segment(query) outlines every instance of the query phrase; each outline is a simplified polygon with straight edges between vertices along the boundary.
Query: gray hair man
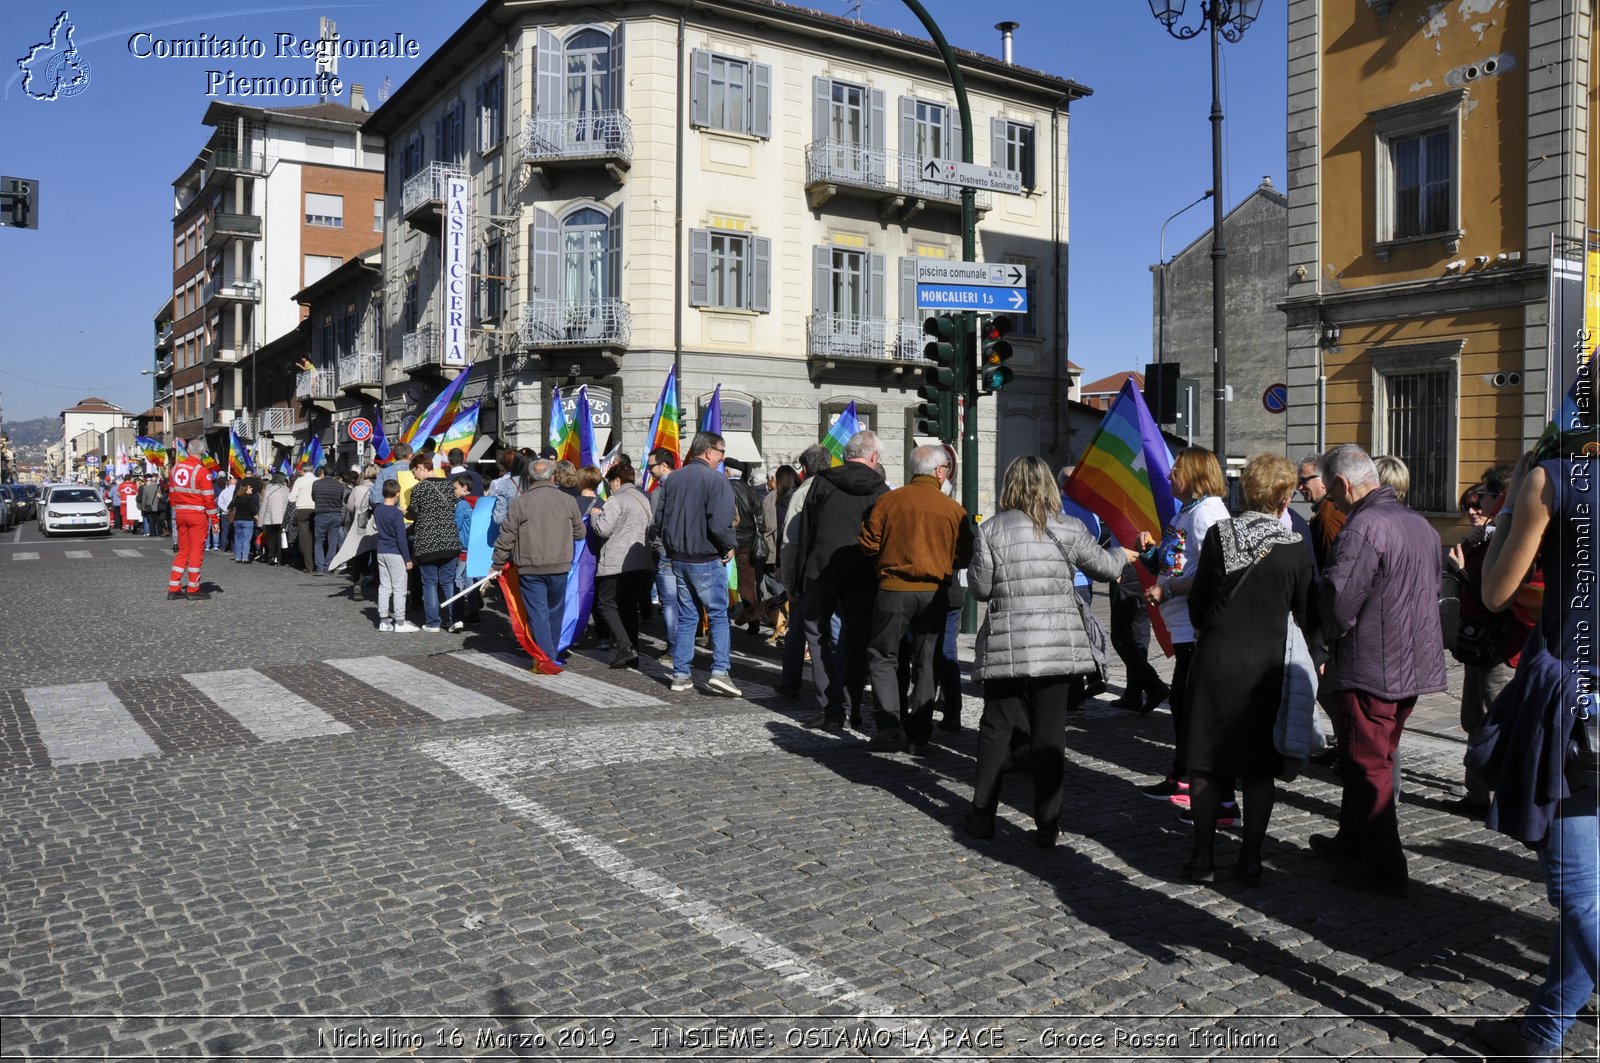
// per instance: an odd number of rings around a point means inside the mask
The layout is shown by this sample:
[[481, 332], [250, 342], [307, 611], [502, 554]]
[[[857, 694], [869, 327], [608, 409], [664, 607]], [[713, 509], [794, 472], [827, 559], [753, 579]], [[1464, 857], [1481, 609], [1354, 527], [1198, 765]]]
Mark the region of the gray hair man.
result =
[[545, 667], [559, 672], [560, 641], [565, 621], [566, 588], [573, 557], [573, 543], [586, 537], [586, 529], [575, 500], [553, 483], [554, 462], [539, 458], [529, 466], [527, 489], [510, 502], [494, 548], [492, 571], [497, 575], [506, 564], [514, 562], [532, 638], [554, 665]]
[[1300, 459], [1297, 470], [1297, 489], [1303, 499], [1313, 507], [1313, 514], [1309, 522], [1312, 545], [1319, 571], [1326, 563], [1334, 541], [1345, 522], [1345, 515], [1333, 503], [1329, 497], [1320, 466], [1322, 457], [1314, 452], [1307, 454]]
[[1442, 636], [1437, 602], [1441, 567], [1440, 537], [1422, 516], [1400, 503], [1392, 488], [1381, 485], [1373, 460], [1361, 448], [1348, 444], [1335, 447], [1320, 460], [1319, 471], [1333, 504], [1347, 517], [1321, 576], [1318, 596], [1323, 631], [1330, 643], [1330, 656], [1322, 679], [1321, 700], [1328, 709], [1342, 752], [1340, 770], [1344, 784], [1337, 835], [1312, 835], [1312, 850], [1336, 862], [1336, 882], [1392, 896], [1408, 893], [1407, 861], [1399, 838], [1393, 776], [1396, 752], [1406, 720], [1420, 695], [1446, 689]]
[[[859, 544], [861, 528], [874, 503], [889, 491], [879, 468], [881, 444], [875, 434], [866, 430], [856, 433], [846, 444], [843, 463], [817, 474], [798, 524], [795, 583], [788, 585], [792, 594], [797, 586], [803, 596], [805, 632], [812, 659], [813, 679], [821, 715], [810, 726], [834, 730], [843, 729], [848, 698], [850, 723], [860, 726], [867, 671], [867, 648], [877, 583], [875, 569]], [[831, 620], [836, 612], [841, 622], [836, 641]]]
[[727, 562], [733, 558], [737, 543], [733, 527], [735, 497], [726, 477], [717, 471], [727, 452], [723, 436], [702, 430], [692, 440], [686, 462], [663, 481], [656, 516], [663, 546], [673, 569], [677, 610], [676, 630], [671, 641], [674, 673], [670, 688], [676, 693], [694, 690], [691, 668], [695, 646], [695, 632], [701, 608], [707, 615], [713, 662], [706, 688], [715, 693], [738, 698], [743, 692], [731, 681]]
[[[874, 601], [868, 655], [875, 700], [876, 732], [868, 748], [896, 752], [908, 741], [913, 755], [926, 755], [932, 730], [935, 691], [935, 657], [949, 609], [949, 589], [956, 570], [966, 566], [972, 553], [973, 535], [965, 510], [942, 492], [951, 470], [948, 454], [939, 446], [921, 446], [912, 453], [910, 482], [882, 496], [867, 514], [857, 541], [863, 554], [876, 562], [878, 590]], [[910, 706], [899, 705], [898, 661], [901, 642], [909, 630], [913, 641], [913, 683]]]

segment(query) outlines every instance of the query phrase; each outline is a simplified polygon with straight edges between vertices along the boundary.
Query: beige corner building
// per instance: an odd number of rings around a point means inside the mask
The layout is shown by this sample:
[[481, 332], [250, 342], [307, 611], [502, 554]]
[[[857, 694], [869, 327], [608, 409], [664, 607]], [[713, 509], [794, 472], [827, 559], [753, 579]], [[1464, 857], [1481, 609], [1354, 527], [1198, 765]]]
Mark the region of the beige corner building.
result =
[[1440, 518], [1454, 513], [1458, 495], [1492, 462], [1514, 460], [1549, 420], [1551, 238], [1579, 242], [1600, 224], [1594, 192], [1594, 41], [1590, 0], [1289, 0], [1289, 275], [1288, 296], [1289, 450], [1293, 455], [1347, 441], [1403, 458], [1412, 469], [1411, 505]]
[[[766, 0], [624, 2], [601, 8], [489, 0], [371, 117], [364, 128], [388, 144], [385, 233], [385, 418], [390, 435], [465, 365], [473, 366], [465, 397], [483, 402], [480, 429], [518, 446], [542, 446], [554, 387], [587, 383], [600, 446], [611, 433], [636, 459], [668, 369], [680, 365], [680, 403], [691, 426], [718, 385], [731, 453], [773, 466], [815, 442], [849, 401], [884, 440], [888, 476], [903, 483], [924, 343], [913, 283], [915, 258], [961, 258], [959, 190], [924, 179], [928, 159], [960, 159], [961, 131], [954, 91], [933, 45], [896, 32]], [[979, 193], [978, 259], [1026, 265], [1031, 309], [1018, 323], [1014, 384], [979, 407], [985, 488], [996, 464], [1025, 451], [1066, 456], [1066, 298], [1068, 106], [1089, 90], [1062, 78], [963, 51], [959, 56], [971, 101], [976, 161], [1021, 172], [1022, 195]], [[465, 181], [465, 225], [450, 214], [451, 181]]]

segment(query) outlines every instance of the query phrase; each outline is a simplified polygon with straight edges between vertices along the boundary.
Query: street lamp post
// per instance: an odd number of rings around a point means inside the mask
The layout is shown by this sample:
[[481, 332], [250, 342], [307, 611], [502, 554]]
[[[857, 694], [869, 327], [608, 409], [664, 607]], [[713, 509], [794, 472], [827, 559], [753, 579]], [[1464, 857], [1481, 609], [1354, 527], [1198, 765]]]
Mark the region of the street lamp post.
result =
[[1199, 197], [1167, 218], [1160, 231], [1159, 255], [1158, 342], [1156, 364], [1164, 364], [1167, 270], [1169, 263], [1165, 254], [1165, 233], [1168, 225], [1178, 217], [1214, 194], [1209, 189]]
[[1222, 39], [1236, 44], [1257, 17], [1263, 0], [1202, 0], [1200, 23], [1194, 26], [1176, 26], [1187, 0], [1149, 0], [1152, 13], [1171, 36], [1185, 41], [1209, 30], [1212, 96], [1210, 119], [1212, 126], [1212, 185], [1213, 219], [1212, 233], [1214, 397], [1214, 449], [1220, 462], [1226, 463], [1226, 305], [1227, 254], [1223, 230], [1222, 161], [1222, 131], [1223, 115], [1220, 93], [1220, 43]]

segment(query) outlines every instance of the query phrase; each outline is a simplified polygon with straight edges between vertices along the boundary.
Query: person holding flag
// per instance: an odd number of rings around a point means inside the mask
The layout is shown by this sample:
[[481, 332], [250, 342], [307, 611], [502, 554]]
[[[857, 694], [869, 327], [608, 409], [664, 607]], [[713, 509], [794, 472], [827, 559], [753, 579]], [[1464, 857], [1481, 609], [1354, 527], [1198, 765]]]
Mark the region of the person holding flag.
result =
[[202, 590], [200, 577], [208, 528], [217, 513], [215, 493], [209, 469], [197, 458], [187, 454], [173, 467], [169, 493], [169, 501], [178, 538], [178, 544], [168, 582], [168, 599], [206, 600], [211, 596]]

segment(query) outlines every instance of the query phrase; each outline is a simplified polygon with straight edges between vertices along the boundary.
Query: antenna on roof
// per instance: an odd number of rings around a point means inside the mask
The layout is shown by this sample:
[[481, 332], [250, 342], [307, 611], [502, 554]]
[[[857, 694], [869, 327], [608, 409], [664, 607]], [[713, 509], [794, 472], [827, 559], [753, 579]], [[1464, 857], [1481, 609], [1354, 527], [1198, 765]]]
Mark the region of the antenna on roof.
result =
[[[318, 52], [315, 63], [315, 71], [318, 76], [326, 74], [330, 80], [337, 74], [337, 32], [335, 20], [323, 15], [319, 21]], [[326, 102], [326, 97], [319, 97], [319, 102]]]
[[864, 8], [868, 3], [875, 2], [875, 0], [846, 0], [847, 15], [852, 21], [859, 22], [864, 22], [863, 13]]
[[391, 77], [385, 76], [379, 91], [379, 101], [385, 101], [391, 95], [392, 89]]

